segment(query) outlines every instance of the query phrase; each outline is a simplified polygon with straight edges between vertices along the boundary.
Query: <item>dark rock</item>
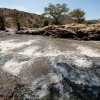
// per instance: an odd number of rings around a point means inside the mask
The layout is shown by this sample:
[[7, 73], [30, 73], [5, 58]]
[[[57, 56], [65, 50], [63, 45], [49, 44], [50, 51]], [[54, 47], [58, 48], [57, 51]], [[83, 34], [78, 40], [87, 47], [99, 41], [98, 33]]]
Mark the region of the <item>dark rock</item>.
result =
[[18, 100], [22, 95], [21, 96], [21, 91], [24, 86], [24, 85], [20, 83], [20, 79], [15, 76], [10, 75], [6, 74], [4, 75], [2, 75], [4, 76], [0, 78], [0, 100]]
[[5, 32], [9, 32], [10, 31], [6, 29]]
[[100, 36], [97, 34], [91, 34], [89, 37], [90, 40], [100, 40]]

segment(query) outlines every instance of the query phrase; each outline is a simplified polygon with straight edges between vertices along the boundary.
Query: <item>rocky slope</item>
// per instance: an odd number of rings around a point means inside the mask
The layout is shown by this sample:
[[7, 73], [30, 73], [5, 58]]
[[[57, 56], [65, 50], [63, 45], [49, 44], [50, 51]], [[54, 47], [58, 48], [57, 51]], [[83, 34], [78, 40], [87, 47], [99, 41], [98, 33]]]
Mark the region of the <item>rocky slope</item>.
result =
[[27, 34], [40, 35], [53, 37], [58, 38], [67, 38], [71, 39], [84, 40], [100, 40], [100, 24], [94, 24], [90, 25], [82, 24], [66, 24], [68, 25], [54, 26], [49, 26], [42, 28], [41, 28], [34, 30], [27, 29], [18, 31], [15, 33], [20, 34]]
[[40, 17], [40, 15], [34, 13], [30, 13], [22, 11], [17, 10], [15, 9], [1, 8], [0, 7], [0, 11], [2, 11], [4, 16], [5, 16], [6, 23], [6, 27], [8, 27], [9, 29], [9, 27], [13, 28], [16, 27], [14, 23], [14, 19], [13, 12], [14, 10], [17, 14], [18, 12], [18, 16], [20, 19], [21, 23], [23, 27], [34, 27], [31, 25], [35, 23], [41, 26], [43, 26], [44, 22], [44, 19]]

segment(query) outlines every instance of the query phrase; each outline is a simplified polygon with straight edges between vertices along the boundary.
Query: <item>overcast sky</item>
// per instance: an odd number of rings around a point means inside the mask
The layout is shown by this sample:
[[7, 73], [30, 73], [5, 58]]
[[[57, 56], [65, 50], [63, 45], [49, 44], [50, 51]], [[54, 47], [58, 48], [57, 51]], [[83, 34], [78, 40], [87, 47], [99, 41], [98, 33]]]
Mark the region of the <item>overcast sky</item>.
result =
[[99, 19], [100, 17], [100, 0], [0, 0], [0, 7], [10, 8], [13, 9], [17, 9], [22, 11], [26, 11], [28, 12], [40, 14], [43, 13], [43, 8], [47, 6], [48, 6], [49, 3], [55, 4], [59, 3], [63, 4], [61, 3], [65, 3], [67, 4], [69, 9], [72, 10], [78, 8], [79, 8], [85, 11], [86, 13], [85, 18], [88, 19]]

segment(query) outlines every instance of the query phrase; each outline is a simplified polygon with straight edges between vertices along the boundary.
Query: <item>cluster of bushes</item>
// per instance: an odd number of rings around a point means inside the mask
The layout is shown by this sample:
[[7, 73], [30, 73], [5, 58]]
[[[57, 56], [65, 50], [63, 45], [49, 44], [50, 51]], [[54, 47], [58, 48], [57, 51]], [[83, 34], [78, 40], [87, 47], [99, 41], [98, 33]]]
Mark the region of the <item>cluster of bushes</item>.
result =
[[[57, 25], [61, 24], [61, 22], [59, 20], [60, 17], [64, 15], [67, 15], [66, 17], [66, 19], [68, 15], [70, 17], [68, 18], [70, 18], [74, 21], [78, 23], [83, 23], [85, 21], [85, 17], [83, 16], [85, 16], [85, 12], [84, 11], [80, 9], [76, 9], [72, 11], [69, 12], [69, 7], [68, 9], [67, 4], [63, 3], [65, 4], [58, 4], [54, 5], [50, 3], [47, 8], [46, 6], [44, 9], [44, 14], [43, 12], [42, 16], [47, 16], [43, 18], [46, 18], [47, 20], [48, 16], [52, 18], [50, 19], [54, 19], [52, 20], [52, 24], [56, 24]], [[51, 22], [51, 20], [48, 21]]]

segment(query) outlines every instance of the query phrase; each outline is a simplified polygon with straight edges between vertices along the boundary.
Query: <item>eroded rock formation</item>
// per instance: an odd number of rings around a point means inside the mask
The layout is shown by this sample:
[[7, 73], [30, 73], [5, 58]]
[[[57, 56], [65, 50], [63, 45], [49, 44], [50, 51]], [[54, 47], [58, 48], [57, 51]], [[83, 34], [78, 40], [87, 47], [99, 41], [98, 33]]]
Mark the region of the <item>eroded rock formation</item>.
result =
[[68, 24], [66, 25], [56, 26], [50, 25], [52, 26], [47, 26], [43, 28], [41, 28], [34, 30], [26, 29], [28, 30], [22, 30], [15, 32], [18, 34], [26, 34], [39, 35], [48, 36], [58, 38], [67, 38], [71, 39], [84, 40], [100, 40], [100, 24], [94, 24], [90, 25], [82, 24]]

